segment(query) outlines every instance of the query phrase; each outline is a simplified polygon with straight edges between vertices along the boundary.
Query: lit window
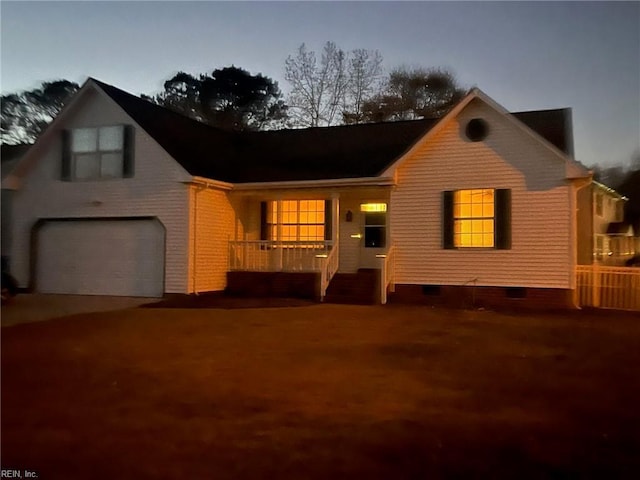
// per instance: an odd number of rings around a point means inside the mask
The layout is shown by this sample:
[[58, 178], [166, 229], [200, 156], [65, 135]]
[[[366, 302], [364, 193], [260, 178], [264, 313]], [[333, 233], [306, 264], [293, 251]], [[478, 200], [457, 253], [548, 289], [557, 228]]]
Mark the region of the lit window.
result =
[[459, 190], [454, 192], [453, 201], [454, 234], [453, 239], [455, 248], [468, 247], [494, 247], [495, 217], [495, 191], [491, 189], [474, 189], [470, 190]]
[[120, 178], [124, 176], [124, 125], [93, 128], [81, 128], [71, 131], [71, 150], [73, 179], [80, 180], [114, 178]]
[[387, 203], [369, 203], [367, 204], [361, 204], [360, 209], [364, 214], [364, 246], [367, 248], [384, 248], [386, 245], [386, 219]]
[[281, 238], [278, 239], [278, 201], [269, 202], [269, 207], [267, 213], [267, 226], [270, 240], [291, 241], [325, 241], [325, 200], [281, 200], [280, 222]]
[[385, 203], [369, 203], [365, 204], [361, 204], [360, 207], [361, 212], [386, 212], [387, 210], [387, 204]]

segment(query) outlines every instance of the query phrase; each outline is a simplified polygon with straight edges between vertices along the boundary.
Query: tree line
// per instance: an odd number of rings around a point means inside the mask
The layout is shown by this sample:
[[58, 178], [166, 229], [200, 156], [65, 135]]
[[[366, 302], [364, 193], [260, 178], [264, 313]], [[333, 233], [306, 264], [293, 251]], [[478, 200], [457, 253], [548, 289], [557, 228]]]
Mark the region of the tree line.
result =
[[[218, 128], [235, 131], [324, 126], [414, 119], [441, 116], [465, 94], [452, 73], [441, 68], [403, 67], [395, 68], [385, 75], [382, 55], [377, 50], [357, 49], [345, 51], [332, 42], [327, 42], [318, 54], [303, 44], [284, 62], [284, 77], [290, 88], [286, 97], [273, 79], [260, 73], [255, 75], [234, 65], [213, 70], [209, 73], [193, 74], [181, 71], [166, 80], [161, 91], [150, 95], [142, 94], [142, 98]], [[65, 103], [79, 88], [79, 84], [66, 80], [47, 81], [32, 90], [2, 95], [0, 141], [7, 144], [33, 143], [44, 128], [57, 114]]]

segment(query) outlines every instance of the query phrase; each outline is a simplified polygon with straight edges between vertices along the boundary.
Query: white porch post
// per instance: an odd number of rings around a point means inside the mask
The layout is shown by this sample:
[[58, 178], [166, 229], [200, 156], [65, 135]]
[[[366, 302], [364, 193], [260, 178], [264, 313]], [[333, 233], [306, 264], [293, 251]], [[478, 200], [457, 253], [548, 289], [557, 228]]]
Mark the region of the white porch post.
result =
[[276, 271], [283, 271], [283, 259], [282, 236], [282, 199], [278, 198], [276, 201], [277, 206], [276, 233], [276, 250], [277, 254], [276, 263]]
[[339, 214], [340, 216], [339, 201], [339, 193], [333, 193], [331, 200], [331, 209], [332, 223], [331, 228], [332, 234], [333, 248], [337, 247], [339, 240], [339, 227], [340, 221]]

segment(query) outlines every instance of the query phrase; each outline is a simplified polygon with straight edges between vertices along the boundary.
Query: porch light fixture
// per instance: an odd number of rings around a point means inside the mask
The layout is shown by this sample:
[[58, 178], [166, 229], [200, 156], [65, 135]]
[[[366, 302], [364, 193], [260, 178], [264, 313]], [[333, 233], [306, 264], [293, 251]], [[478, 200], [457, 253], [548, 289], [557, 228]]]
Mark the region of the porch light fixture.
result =
[[362, 234], [361, 233], [357, 233], [355, 234], [351, 234], [350, 237], [356, 239], [360, 239], [362, 238]]
[[385, 258], [388, 256], [385, 254], [376, 254], [376, 258]]
[[387, 204], [385, 203], [367, 203], [365, 204], [361, 204], [360, 207], [360, 211], [363, 212], [386, 212], [387, 210]]
[[326, 258], [329, 256], [326, 254], [316, 254], [315, 257], [318, 258]]

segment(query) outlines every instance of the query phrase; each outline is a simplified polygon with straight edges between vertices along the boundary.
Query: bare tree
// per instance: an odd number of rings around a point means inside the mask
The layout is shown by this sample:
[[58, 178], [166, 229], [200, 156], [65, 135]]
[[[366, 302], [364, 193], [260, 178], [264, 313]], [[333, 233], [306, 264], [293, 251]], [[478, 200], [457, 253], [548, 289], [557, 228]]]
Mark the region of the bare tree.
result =
[[289, 56], [285, 63], [285, 79], [292, 85], [288, 100], [293, 123], [300, 126], [326, 126], [344, 122], [355, 123], [360, 122], [363, 102], [372, 95], [382, 72], [382, 58], [379, 53], [361, 49], [346, 53], [332, 42], [327, 42], [324, 46], [318, 63], [315, 52], [308, 50], [304, 43], [299, 47], [295, 56]]
[[322, 84], [326, 89], [327, 93], [326, 100], [326, 105], [324, 109], [324, 120], [327, 125], [332, 125], [344, 108], [346, 91], [349, 79], [347, 75], [347, 57], [343, 50], [337, 48], [333, 42], [327, 42], [323, 50], [321, 58], [320, 71], [322, 78]]
[[292, 88], [288, 98], [288, 103], [293, 123], [298, 125], [315, 127], [323, 125], [332, 125], [337, 111], [343, 102], [345, 86], [345, 54], [332, 42], [327, 42], [324, 47], [319, 64], [315, 52], [309, 51], [304, 43], [299, 47], [295, 57], [289, 56], [285, 62], [285, 79], [290, 83]]
[[348, 71], [349, 78], [345, 108], [343, 112], [343, 119], [345, 123], [361, 123], [364, 119], [363, 108], [365, 101], [369, 100], [379, 93], [381, 88], [382, 68], [382, 56], [377, 50], [373, 51], [364, 49], [356, 49], [351, 52]]

